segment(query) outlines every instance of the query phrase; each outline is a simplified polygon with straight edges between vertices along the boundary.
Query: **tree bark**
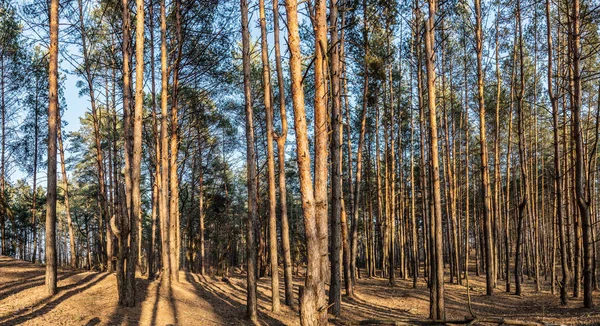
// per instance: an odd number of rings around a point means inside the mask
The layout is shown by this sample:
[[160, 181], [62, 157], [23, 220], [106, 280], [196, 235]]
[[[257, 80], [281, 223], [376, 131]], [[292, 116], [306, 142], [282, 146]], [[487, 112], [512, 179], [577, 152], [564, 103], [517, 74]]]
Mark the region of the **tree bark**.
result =
[[433, 255], [430, 259], [432, 267], [430, 294], [430, 318], [440, 320], [445, 320], [444, 291], [443, 250], [442, 215], [439, 161], [437, 124], [436, 109], [436, 87], [435, 54], [434, 50], [435, 44], [435, 34], [436, 0], [429, 0], [428, 6], [429, 12], [429, 16], [426, 22], [425, 35], [426, 62], [429, 120], [431, 163], [432, 193], [433, 207], [431, 235], [433, 239], [433, 246], [432, 251]]
[[57, 125], [58, 148], [60, 154], [61, 166], [61, 170], [64, 190], [64, 201], [65, 209], [67, 220], [69, 237], [70, 251], [70, 267], [75, 270], [76, 266], [76, 260], [75, 239], [70, 209], [69, 194], [68, 179], [66, 171], [66, 167], [61, 128], [61, 124], [60, 119]]
[[247, 302], [246, 317], [253, 322], [257, 322], [257, 304], [256, 281], [256, 266], [257, 256], [254, 229], [257, 217], [257, 185], [255, 181], [257, 177], [256, 166], [256, 156], [254, 146], [254, 130], [252, 101], [250, 71], [250, 38], [248, 18], [248, 4], [247, 0], [240, 0], [242, 36], [242, 50], [244, 85], [245, 110], [246, 120], [246, 150], [248, 205], [247, 236], [246, 241], [247, 265]]
[[482, 64], [483, 48], [482, 23], [481, 0], [475, 0], [475, 9], [476, 23], [475, 27], [476, 41], [477, 65], [477, 77], [478, 99], [480, 122], [480, 136], [481, 158], [483, 213], [484, 240], [485, 250], [486, 282], [486, 295], [492, 295], [494, 286], [493, 281], [494, 277], [493, 258], [493, 245], [491, 219], [491, 192], [489, 178], [489, 161], [486, 136], [485, 105], [484, 98], [483, 68]]
[[331, 274], [329, 294], [329, 302], [332, 314], [338, 316], [341, 309], [341, 280], [342, 258], [341, 233], [342, 197], [342, 143], [343, 137], [342, 120], [340, 82], [340, 61], [338, 23], [338, 0], [330, 0], [330, 38], [332, 46], [330, 53], [330, 62], [331, 96], [332, 104], [331, 109], [332, 133], [331, 156], [331, 231], [332, 235], [330, 259], [331, 259]]
[[273, 0], [273, 9], [274, 17], [273, 21], [274, 29], [274, 39], [275, 59], [277, 76], [279, 93], [279, 110], [281, 122], [281, 132], [276, 138], [278, 150], [279, 184], [280, 198], [281, 230], [284, 268], [285, 298], [285, 304], [290, 307], [294, 307], [293, 292], [292, 265], [290, 245], [290, 236], [287, 205], [287, 199], [285, 165], [285, 147], [288, 131], [285, 101], [285, 89], [280, 50], [279, 29], [279, 0]]
[[161, 36], [161, 116], [160, 139], [160, 162], [159, 166], [160, 176], [157, 180], [160, 193], [159, 200], [160, 223], [161, 227], [162, 267], [166, 278], [167, 284], [170, 286], [172, 278], [171, 265], [170, 234], [170, 226], [172, 222], [169, 213], [169, 189], [167, 186], [169, 183], [169, 149], [168, 112], [167, 108], [168, 102], [168, 75], [166, 25], [166, 0], [161, 0], [160, 4]]
[[264, 0], [259, 0], [261, 40], [262, 79], [264, 94], [263, 98], [264, 102], [266, 117], [267, 158], [267, 168], [268, 196], [269, 206], [268, 210], [269, 218], [269, 252], [271, 271], [271, 288], [272, 292], [271, 299], [272, 304], [271, 309], [274, 313], [280, 311], [279, 288], [278, 259], [277, 244], [276, 206], [275, 171], [273, 140], [273, 112], [271, 86], [271, 74], [268, 53], [267, 30], [266, 26], [265, 5]]
[[290, 77], [292, 84], [291, 88], [294, 111], [294, 124], [296, 132], [296, 146], [302, 204], [302, 209], [307, 247], [307, 267], [305, 283], [300, 295], [300, 323], [305, 326], [312, 325], [323, 325], [327, 323], [327, 309], [318, 305], [324, 303], [325, 294], [321, 271], [320, 243], [315, 205], [315, 196], [312, 182], [310, 153], [308, 142], [304, 94], [302, 82], [302, 61], [300, 49], [300, 41], [298, 23], [297, 0], [285, 0], [288, 28], [288, 37], [290, 56]]
[[46, 293], [49, 295], [55, 295], [57, 291], [57, 266], [56, 243], [56, 208], [57, 196], [56, 192], [57, 188], [57, 125], [59, 116], [58, 99], [58, 33], [59, 13], [58, 15], [59, 0], [51, 0], [50, 5], [50, 36], [49, 59], [49, 94], [48, 117], [48, 160], [47, 183], [46, 222], [46, 268], [45, 279]]

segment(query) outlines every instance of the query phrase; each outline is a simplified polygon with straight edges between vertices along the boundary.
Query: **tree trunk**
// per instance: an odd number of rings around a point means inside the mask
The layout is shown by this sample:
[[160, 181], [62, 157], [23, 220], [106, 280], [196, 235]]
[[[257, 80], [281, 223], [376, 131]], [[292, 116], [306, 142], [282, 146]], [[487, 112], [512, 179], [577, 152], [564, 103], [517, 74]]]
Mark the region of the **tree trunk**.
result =
[[570, 41], [569, 52], [572, 68], [570, 68], [573, 86], [571, 98], [572, 100], [571, 104], [573, 124], [572, 129], [575, 146], [575, 191], [577, 204], [579, 211], [579, 218], [581, 222], [583, 246], [583, 278], [584, 300], [584, 307], [589, 308], [593, 307], [593, 296], [592, 271], [593, 259], [592, 252], [593, 238], [592, 240], [589, 194], [586, 194], [584, 189], [588, 184], [587, 176], [585, 175], [582, 133], [580, 119], [582, 102], [581, 89], [581, 74], [580, 65], [581, 55], [580, 32], [580, 0], [573, 0], [571, 4], [571, 14]]
[[276, 208], [275, 169], [273, 141], [273, 112], [271, 88], [271, 75], [268, 54], [267, 32], [264, 0], [259, 0], [261, 40], [262, 79], [264, 93], [263, 97], [266, 115], [267, 160], [268, 194], [269, 207], [268, 211], [269, 217], [269, 252], [271, 271], [271, 291], [272, 289], [271, 301], [272, 305], [271, 310], [276, 313], [280, 310], [279, 289], [278, 261], [277, 242]]
[[525, 142], [523, 121], [524, 117], [524, 96], [525, 88], [524, 65], [523, 45], [522, 28], [520, 0], [517, 0], [517, 12], [516, 12], [518, 28], [519, 64], [519, 73], [520, 79], [519, 90], [517, 94], [518, 141], [519, 153], [519, 157], [521, 176], [520, 181], [522, 185], [522, 198], [518, 208], [517, 232], [515, 260], [515, 295], [521, 295], [521, 277], [520, 270], [522, 267], [521, 259], [522, 255], [521, 250], [523, 238], [523, 227], [528, 199], [529, 186], [525, 153]]
[[358, 226], [360, 195], [360, 190], [362, 171], [362, 156], [366, 127], [367, 99], [369, 88], [369, 77], [368, 62], [367, 60], [369, 51], [368, 36], [368, 21], [366, 17], [367, 5], [365, 0], [363, 0], [364, 22], [363, 35], [364, 53], [364, 75], [362, 101], [361, 126], [358, 146], [357, 151], [357, 161], [356, 175], [353, 194], [354, 198], [353, 209], [353, 215], [351, 239], [351, 252], [350, 267], [352, 279], [352, 285], [355, 286], [357, 269], [356, 263], [358, 251]]
[[493, 281], [494, 276], [493, 261], [493, 246], [491, 218], [491, 192], [489, 180], [489, 162], [486, 135], [485, 108], [484, 97], [483, 68], [482, 64], [483, 48], [481, 0], [475, 0], [475, 7], [476, 23], [475, 27], [476, 39], [477, 67], [477, 77], [478, 101], [480, 120], [480, 135], [481, 159], [483, 210], [484, 243], [485, 247], [486, 285], [486, 295], [492, 295], [494, 286]]
[[48, 118], [48, 160], [47, 183], [46, 222], [46, 270], [45, 277], [46, 293], [49, 295], [55, 295], [57, 291], [57, 266], [56, 243], [56, 208], [57, 196], [56, 192], [57, 188], [57, 125], [59, 117], [58, 104], [58, 33], [59, 13], [58, 15], [59, 0], [51, 0], [50, 5], [50, 36], [49, 59], [49, 95]]
[[319, 237], [311, 171], [311, 162], [308, 141], [304, 95], [302, 80], [302, 72], [297, 5], [297, 0], [286, 0], [285, 4], [288, 27], [288, 36], [290, 56], [290, 77], [292, 83], [291, 87], [296, 135], [296, 146], [302, 204], [308, 261], [306, 274], [305, 285], [300, 292], [300, 323], [305, 326], [312, 325], [323, 325], [327, 323], [327, 309], [318, 305], [324, 303], [321, 299], [325, 297], [324, 285], [321, 275], [320, 241]]
[[171, 99], [171, 122], [169, 175], [169, 191], [170, 195], [169, 202], [170, 226], [170, 234], [169, 239], [170, 243], [171, 265], [171, 278], [179, 283], [180, 247], [181, 243], [180, 228], [179, 199], [179, 185], [177, 173], [178, 165], [179, 132], [178, 111], [179, 70], [183, 44], [182, 45], [180, 2], [179, 0], [175, 0], [175, 24], [177, 45], [174, 64], [172, 68], [173, 74], [173, 79]]
[[66, 171], [65, 154], [64, 156], [63, 140], [61, 130], [61, 125], [60, 120], [57, 125], [57, 133], [59, 149], [61, 164], [61, 169], [64, 191], [64, 202], [67, 220], [69, 237], [70, 247], [70, 267], [75, 270], [76, 266], [76, 258], [75, 243], [75, 239], [72, 220], [70, 210], [69, 196], [68, 179]]
[[[547, 67], [548, 71], [547, 90], [551, 102], [553, 123], [554, 171], [555, 208], [556, 216], [556, 222], [558, 229], [560, 249], [561, 269], [562, 277], [560, 287], [560, 296], [562, 305], [566, 305], [568, 300], [567, 293], [568, 272], [565, 239], [565, 232], [563, 224], [562, 208], [563, 204], [562, 191], [562, 172], [560, 166], [560, 152], [558, 136], [559, 129], [558, 114], [558, 97], [554, 95], [554, 89], [552, 77], [553, 75], [553, 46], [551, 30], [550, 1], [546, 0], [545, 4], [546, 14], [547, 33], [548, 55], [548, 63]], [[551, 280], [554, 284], [554, 279]]]
[[170, 286], [172, 278], [171, 265], [170, 234], [170, 226], [172, 222], [169, 213], [169, 189], [167, 185], [169, 184], [169, 147], [168, 112], [167, 108], [168, 102], [168, 81], [169, 77], [168, 73], [167, 52], [167, 38], [166, 34], [167, 30], [166, 23], [166, 0], [161, 0], [160, 5], [161, 27], [161, 111], [160, 144], [160, 162], [159, 166], [160, 176], [157, 180], [160, 192], [159, 205], [161, 232], [162, 266], [167, 283]]
[[257, 217], [257, 187], [255, 182], [257, 177], [256, 166], [256, 159], [254, 145], [254, 132], [253, 115], [250, 73], [250, 38], [248, 18], [248, 4], [247, 0], [240, 0], [242, 35], [242, 50], [244, 85], [245, 108], [246, 122], [246, 140], [248, 204], [247, 237], [246, 242], [247, 264], [247, 304], [246, 317], [253, 322], [257, 322], [257, 304], [256, 281], [256, 266], [257, 256], [254, 229]]
[[289, 228], [287, 204], [285, 165], [285, 147], [288, 129], [285, 102], [285, 81], [283, 75], [280, 50], [279, 29], [279, 5], [278, 0], [273, 0], [273, 9], [274, 17], [273, 21], [274, 31], [274, 35], [275, 59], [278, 83], [279, 95], [279, 107], [281, 123], [281, 133], [277, 136], [278, 156], [280, 201], [281, 228], [284, 270], [285, 294], [285, 304], [290, 307], [294, 307], [293, 292], [292, 265], [291, 258]]
[[[82, 44], [83, 62], [90, 99], [94, 132], [94, 138], [96, 150], [96, 159], [99, 187], [99, 195], [101, 212], [100, 219], [108, 222], [106, 194], [103, 161], [103, 155], [101, 146], [99, 120], [97, 110], [94, 88], [94, 79], [91, 72], [87, 44], [87, 34], [84, 23], [83, 8], [82, 0], [78, 0], [78, 7], [80, 36]], [[114, 268], [112, 262], [110, 253], [112, 252], [112, 234], [110, 231], [110, 227], [107, 223], [106, 254], [106, 267], [108, 272], [112, 272]]]
[[433, 255], [430, 259], [432, 267], [430, 294], [430, 318], [438, 320], [445, 320], [444, 292], [444, 280], [443, 261], [442, 216], [439, 163], [438, 142], [436, 107], [436, 87], [435, 82], [436, 78], [435, 65], [435, 26], [434, 22], [436, 17], [436, 0], [430, 0], [428, 6], [429, 12], [429, 16], [426, 22], [425, 37], [426, 59], [427, 82], [430, 136], [431, 167], [433, 209], [432, 220], [432, 228], [431, 233], [433, 246], [432, 251]]
[[153, 280], [155, 276], [155, 264], [156, 227], [158, 227], [159, 209], [159, 194], [160, 190], [159, 186], [160, 182], [160, 140], [158, 130], [156, 99], [155, 69], [154, 42], [154, 1], [151, 0], [149, 6], [149, 12], [148, 14], [150, 18], [149, 24], [150, 42], [151, 98], [152, 114], [152, 133], [155, 140], [154, 147], [154, 156], [152, 160], [154, 164], [153, 179], [151, 183], [152, 187], [152, 222], [151, 233], [148, 249], [148, 279]]
[[341, 309], [341, 271], [342, 267], [341, 263], [342, 259], [341, 233], [342, 197], [342, 141], [343, 137], [341, 104], [340, 81], [340, 60], [338, 26], [338, 0], [332, 0], [330, 3], [330, 38], [332, 46], [330, 54], [330, 62], [331, 93], [332, 107], [331, 111], [332, 131], [331, 158], [331, 226], [332, 237], [330, 257], [331, 263], [331, 274], [329, 294], [329, 302], [332, 314], [338, 316]]

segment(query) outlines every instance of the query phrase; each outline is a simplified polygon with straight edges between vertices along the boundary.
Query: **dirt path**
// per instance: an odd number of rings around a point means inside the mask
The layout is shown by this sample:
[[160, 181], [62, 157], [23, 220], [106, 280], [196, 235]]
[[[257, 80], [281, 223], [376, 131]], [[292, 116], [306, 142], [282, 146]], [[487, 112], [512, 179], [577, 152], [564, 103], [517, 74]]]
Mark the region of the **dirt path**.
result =
[[[0, 256], [0, 325], [220, 325], [245, 325], [245, 279], [243, 275], [231, 276], [226, 283], [216, 278], [206, 278], [196, 274], [181, 272], [179, 284], [174, 284], [170, 291], [160, 279], [152, 282], [138, 277], [137, 296], [138, 305], [134, 308], [122, 308], [117, 306], [116, 280], [114, 274], [63, 270], [59, 271], [59, 293], [51, 298], [44, 295], [44, 267]], [[471, 282], [474, 313], [479, 316], [504, 316], [512, 318], [561, 324], [600, 324], [600, 309], [584, 310], [580, 300], [571, 300], [568, 307], [560, 307], [558, 297], [543, 291], [537, 295], [532, 292], [533, 283], [526, 280], [524, 287], [525, 296], [518, 297], [507, 294], [498, 289], [493, 297], [484, 296], [484, 279], [473, 276]], [[420, 282], [417, 289], [412, 289], [412, 281], [398, 280], [396, 287], [388, 287], [386, 279], [360, 279], [356, 299], [344, 299], [340, 321], [351, 321], [371, 319], [405, 321], [426, 319], [428, 312], [428, 293], [424, 281]], [[294, 311], [283, 305], [279, 314], [269, 312], [270, 284], [269, 278], [262, 278], [258, 285], [259, 320], [261, 325], [295, 325], [299, 322]], [[446, 284], [447, 319], [462, 319], [468, 315], [466, 289], [462, 286]], [[299, 277], [295, 282], [295, 290], [303, 281]], [[596, 295], [595, 303], [600, 304], [600, 296]]]

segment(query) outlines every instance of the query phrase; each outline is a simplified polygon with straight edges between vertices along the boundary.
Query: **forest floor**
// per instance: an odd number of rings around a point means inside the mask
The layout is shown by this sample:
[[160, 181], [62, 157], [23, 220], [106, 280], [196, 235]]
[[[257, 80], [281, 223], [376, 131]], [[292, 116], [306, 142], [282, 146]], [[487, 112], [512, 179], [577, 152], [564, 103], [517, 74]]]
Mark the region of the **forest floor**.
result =
[[[245, 276], [241, 274], [232, 275], [225, 281], [216, 277], [205, 277], [192, 273], [180, 272], [180, 281], [169, 290], [160, 279], [150, 282], [143, 277], [137, 278], [137, 304], [135, 308], [122, 308], [117, 306], [117, 288], [114, 274], [83, 271], [59, 270], [58, 294], [52, 298], [45, 295], [43, 266], [0, 256], [0, 325], [219, 325], [245, 325]], [[485, 278], [472, 275], [470, 279], [471, 297], [473, 313], [479, 317], [503, 317], [525, 321], [534, 321], [554, 324], [585, 325], [600, 324], [600, 292], [595, 293], [596, 309], [583, 309], [581, 300], [571, 298], [567, 307], [560, 306], [558, 296], [552, 296], [546, 287], [539, 293], [533, 292], [534, 282], [526, 278], [521, 297], [503, 292], [504, 283], [499, 281], [499, 287], [492, 297], [485, 295]], [[417, 289], [412, 289], [412, 280], [397, 279], [395, 287], [389, 287], [387, 279], [380, 278], [358, 279], [355, 299], [344, 298], [341, 317], [331, 323], [339, 324], [376, 319], [402, 321], [408, 324], [420, 320], [425, 321], [428, 315], [429, 294], [424, 280], [420, 280]], [[261, 325], [298, 325], [297, 313], [283, 305], [280, 313], [270, 313], [270, 278], [261, 278], [258, 283], [259, 320]], [[446, 305], [447, 319], [462, 320], [468, 315], [466, 287], [446, 283]], [[297, 278], [294, 285], [296, 292], [303, 278]], [[282, 286], [281, 295], [283, 299], [283, 279]]]

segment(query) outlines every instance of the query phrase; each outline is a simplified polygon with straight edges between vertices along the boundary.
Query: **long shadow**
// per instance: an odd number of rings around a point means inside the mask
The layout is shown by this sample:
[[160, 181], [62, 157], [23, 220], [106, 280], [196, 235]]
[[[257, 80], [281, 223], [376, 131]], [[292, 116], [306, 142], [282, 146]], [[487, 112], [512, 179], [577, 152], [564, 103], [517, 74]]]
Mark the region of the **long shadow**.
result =
[[98, 277], [95, 277], [99, 274], [91, 274], [73, 284], [59, 288], [59, 295], [41, 300], [41, 301], [33, 306], [30, 313], [22, 314], [19, 316], [10, 315], [0, 319], [0, 326], [4, 323], [8, 325], [16, 325], [43, 315], [48, 313], [61, 303], [77, 294], [78, 294], [90, 288], [101, 281], [106, 278], [109, 274], [105, 273]]
[[[9, 296], [28, 289], [39, 286], [44, 284], [45, 280], [42, 278], [38, 280], [36, 278], [40, 277], [39, 275], [31, 278], [25, 279], [18, 283], [13, 283], [2, 288], [0, 288], [0, 301]], [[82, 273], [83, 272], [67, 272], [58, 276], [57, 280], [62, 280], [77, 274]]]
[[172, 287], [168, 287], [168, 298], [169, 304], [173, 313], [174, 318], [176, 326], [178, 323], [178, 313], [177, 308], [175, 304], [175, 300], [173, 296], [173, 292]]
[[[151, 282], [145, 278], [135, 278], [135, 291], [136, 303], [134, 307], [124, 307], [118, 306], [108, 320], [108, 325], [122, 325], [126, 320], [128, 324], [138, 325], [140, 323], [142, 310], [140, 306], [144, 301], [147, 296], [148, 291], [148, 287]], [[116, 301], [119, 298], [115, 298]]]
[[[197, 296], [205, 300], [213, 306], [215, 312], [224, 320], [230, 320], [234, 318], [238, 321], [244, 321], [245, 319], [246, 305], [238, 300], [231, 299], [229, 293], [222, 292], [218, 294], [215, 290], [207, 289], [211, 287], [207, 282], [203, 284], [199, 283], [190, 273], [185, 273], [187, 281], [192, 284], [197, 291]], [[258, 320], [262, 323], [269, 325], [285, 325], [282, 322], [259, 310], [258, 313]]]
[[37, 278], [44, 277], [44, 272], [40, 271], [37, 271], [29, 273], [12, 273], [2, 272], [3, 276], [8, 279], [13, 278], [9, 275], [15, 274], [15, 280], [5, 282], [4, 281], [0, 287], [0, 292], [6, 289], [31, 281], [35, 280]]
[[401, 319], [412, 319], [420, 317], [409, 312], [409, 310], [399, 309], [395, 309], [374, 304], [361, 299], [357, 295], [351, 299], [347, 297], [343, 300], [345, 304], [352, 305], [352, 309], [362, 310], [363, 315], [378, 318]]
[[161, 275], [157, 285], [156, 288], [155, 295], [155, 299], [153, 305], [151, 321], [151, 325], [156, 325], [156, 321], [158, 308], [158, 305], [160, 297], [160, 291], [163, 284], [163, 280], [162, 275]]

